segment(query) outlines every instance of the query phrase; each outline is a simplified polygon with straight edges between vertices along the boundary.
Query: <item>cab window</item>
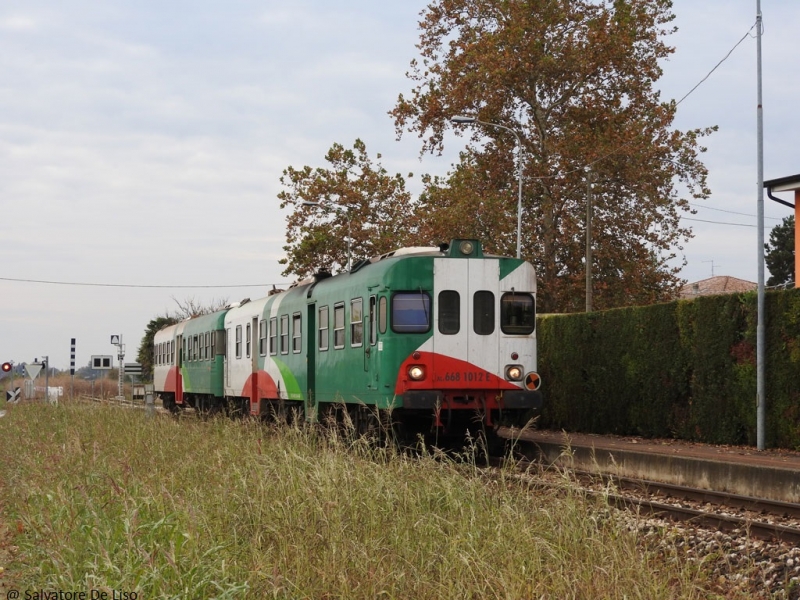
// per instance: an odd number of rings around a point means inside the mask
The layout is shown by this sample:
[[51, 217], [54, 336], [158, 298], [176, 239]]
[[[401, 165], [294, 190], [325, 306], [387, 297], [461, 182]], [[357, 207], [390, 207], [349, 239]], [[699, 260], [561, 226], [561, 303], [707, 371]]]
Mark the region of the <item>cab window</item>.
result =
[[430, 296], [424, 292], [404, 292], [393, 295], [391, 303], [391, 325], [394, 332], [401, 333], [418, 333], [427, 332], [430, 328]]
[[501, 329], [503, 333], [513, 335], [527, 335], [533, 333], [535, 326], [535, 302], [532, 294], [511, 292], [503, 294], [501, 298]]

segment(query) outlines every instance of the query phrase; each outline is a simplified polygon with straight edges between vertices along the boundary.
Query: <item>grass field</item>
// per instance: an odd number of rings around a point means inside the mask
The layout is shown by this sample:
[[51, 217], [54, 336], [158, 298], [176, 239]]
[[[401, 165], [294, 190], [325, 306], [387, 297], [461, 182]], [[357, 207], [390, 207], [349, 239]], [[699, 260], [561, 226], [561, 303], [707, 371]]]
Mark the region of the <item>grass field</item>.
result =
[[63, 402], [54, 407], [32, 402], [10, 407], [0, 423], [0, 523], [8, 532], [0, 561], [5, 589], [96, 591], [141, 598], [342, 598], [452, 599], [625, 598], [634, 599], [703, 598], [701, 574], [677, 559], [644, 553], [634, 533], [626, 531], [601, 501], [588, 500], [567, 486], [556, 492], [521, 486], [509, 471], [492, 480], [477, 476], [476, 464], [428, 456], [414, 458], [314, 430], [276, 429], [250, 421], [147, 418], [141, 410]]

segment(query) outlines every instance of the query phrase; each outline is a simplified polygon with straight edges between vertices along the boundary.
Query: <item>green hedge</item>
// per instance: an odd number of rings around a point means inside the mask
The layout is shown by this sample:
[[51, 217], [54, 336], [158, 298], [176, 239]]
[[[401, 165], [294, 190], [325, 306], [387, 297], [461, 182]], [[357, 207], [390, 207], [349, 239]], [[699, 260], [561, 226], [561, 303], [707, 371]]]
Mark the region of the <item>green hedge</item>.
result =
[[[752, 293], [711, 296], [643, 307], [623, 308], [597, 313], [541, 316], [538, 321], [539, 372], [542, 376], [545, 407], [540, 426], [571, 431], [679, 438], [721, 444], [756, 444], [756, 293]], [[766, 293], [765, 329], [766, 445], [800, 449], [800, 290], [786, 290]]]

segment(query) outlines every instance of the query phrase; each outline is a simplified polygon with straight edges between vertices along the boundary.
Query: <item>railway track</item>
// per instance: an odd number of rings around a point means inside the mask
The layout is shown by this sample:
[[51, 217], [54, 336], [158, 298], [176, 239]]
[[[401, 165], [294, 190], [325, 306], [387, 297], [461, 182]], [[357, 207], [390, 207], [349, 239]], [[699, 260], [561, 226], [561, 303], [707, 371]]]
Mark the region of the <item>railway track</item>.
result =
[[[642, 516], [651, 516], [689, 523], [693, 526], [730, 533], [744, 533], [751, 538], [788, 543], [800, 547], [800, 505], [723, 492], [664, 483], [648, 480], [571, 470], [567, 475], [589, 495], [604, 497], [608, 503], [618, 508], [633, 511]], [[523, 477], [533, 468], [545, 476], [536, 484], [547, 485], [563, 484], [564, 471], [558, 473], [559, 481], [548, 482], [547, 471], [542, 471], [537, 462], [519, 461], [516, 466]], [[493, 466], [500, 466], [502, 459], [492, 459]]]

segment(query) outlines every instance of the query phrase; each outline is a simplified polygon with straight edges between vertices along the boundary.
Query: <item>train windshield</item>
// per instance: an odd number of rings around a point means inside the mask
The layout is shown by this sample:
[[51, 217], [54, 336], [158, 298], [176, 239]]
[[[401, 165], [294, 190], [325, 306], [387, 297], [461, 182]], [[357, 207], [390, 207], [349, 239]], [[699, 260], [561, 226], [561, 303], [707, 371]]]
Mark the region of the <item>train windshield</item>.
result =
[[501, 301], [501, 328], [503, 333], [511, 335], [527, 335], [533, 333], [535, 326], [535, 302], [532, 294], [512, 292], [503, 294]]
[[391, 305], [391, 323], [393, 331], [400, 333], [418, 333], [427, 332], [430, 328], [430, 296], [424, 292], [403, 292], [393, 295]]

